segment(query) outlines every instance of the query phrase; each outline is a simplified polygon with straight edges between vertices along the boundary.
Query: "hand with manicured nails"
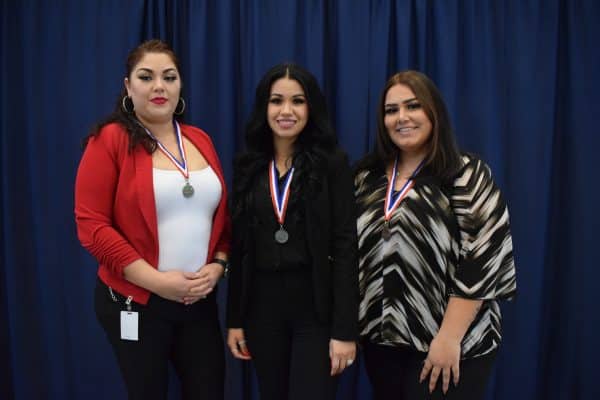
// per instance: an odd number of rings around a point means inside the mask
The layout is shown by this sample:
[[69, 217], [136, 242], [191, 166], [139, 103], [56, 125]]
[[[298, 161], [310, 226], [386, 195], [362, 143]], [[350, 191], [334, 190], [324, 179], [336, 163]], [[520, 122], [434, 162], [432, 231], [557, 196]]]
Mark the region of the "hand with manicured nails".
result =
[[349, 366], [354, 362], [356, 355], [356, 343], [352, 341], [342, 341], [334, 339], [330, 339], [329, 351], [331, 363], [331, 369], [330, 374], [333, 376], [342, 373], [345, 368]]
[[250, 360], [251, 358], [250, 352], [249, 352], [247, 347], [243, 329], [239, 328], [228, 329], [227, 344], [231, 352], [234, 357], [243, 360]]

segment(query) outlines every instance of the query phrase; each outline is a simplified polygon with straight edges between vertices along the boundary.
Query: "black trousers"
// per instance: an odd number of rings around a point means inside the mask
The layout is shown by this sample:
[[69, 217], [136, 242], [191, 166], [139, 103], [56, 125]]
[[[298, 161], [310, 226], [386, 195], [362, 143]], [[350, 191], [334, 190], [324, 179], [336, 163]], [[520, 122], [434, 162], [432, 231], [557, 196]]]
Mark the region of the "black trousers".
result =
[[222, 400], [224, 395], [224, 355], [223, 340], [218, 320], [216, 303], [213, 295], [190, 306], [187, 306], [152, 295], [146, 306], [132, 303], [132, 311], [139, 312], [139, 341], [122, 340], [120, 334], [120, 312], [126, 309], [124, 297], [113, 291], [118, 301], [113, 300], [106, 285], [98, 279], [95, 294], [95, 309], [98, 320], [105, 331], [117, 358], [121, 373], [124, 379], [130, 400], [163, 400], [167, 398], [168, 375], [168, 364], [171, 362], [181, 382], [182, 399]]
[[445, 396], [442, 391], [442, 376], [439, 377], [434, 391], [430, 395], [428, 387], [429, 383], [428, 378], [419, 384], [419, 377], [427, 354], [407, 348], [399, 348], [375, 344], [370, 342], [363, 342], [364, 353], [366, 370], [373, 388], [374, 400], [419, 400], [423, 399], [466, 400], [476, 400], [483, 399], [493, 363], [496, 355], [496, 351], [474, 359], [460, 360], [460, 379], [456, 388], [451, 380], [448, 391]]
[[261, 400], [331, 400], [335, 398], [335, 394], [337, 379], [330, 376], [330, 367], [329, 348], [330, 332], [329, 325], [317, 321], [312, 295], [313, 291], [309, 273], [303, 272], [258, 272], [256, 276], [245, 326], [246, 341], [256, 370]]

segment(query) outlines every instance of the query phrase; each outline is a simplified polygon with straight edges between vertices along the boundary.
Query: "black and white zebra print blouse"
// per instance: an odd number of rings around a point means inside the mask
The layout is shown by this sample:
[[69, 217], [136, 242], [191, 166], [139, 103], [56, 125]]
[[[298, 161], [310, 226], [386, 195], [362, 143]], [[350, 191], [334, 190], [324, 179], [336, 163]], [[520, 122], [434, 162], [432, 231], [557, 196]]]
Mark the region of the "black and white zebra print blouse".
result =
[[359, 242], [359, 275], [361, 299], [359, 315], [361, 337], [375, 343], [396, 346], [409, 346], [420, 352], [428, 352], [430, 343], [438, 331], [450, 296], [484, 300], [482, 307], [463, 338], [462, 347], [462, 358], [472, 358], [488, 353], [497, 347], [501, 339], [500, 310], [497, 299], [511, 299], [516, 294], [516, 279], [508, 210], [499, 190], [492, 179], [490, 169], [484, 162], [472, 155], [463, 155], [464, 164], [456, 178], [453, 187], [444, 189], [437, 179], [418, 176], [413, 187], [395, 211], [390, 220], [391, 236], [386, 242], [382, 237], [387, 179], [383, 172], [359, 171], [354, 179], [358, 213], [357, 225]]

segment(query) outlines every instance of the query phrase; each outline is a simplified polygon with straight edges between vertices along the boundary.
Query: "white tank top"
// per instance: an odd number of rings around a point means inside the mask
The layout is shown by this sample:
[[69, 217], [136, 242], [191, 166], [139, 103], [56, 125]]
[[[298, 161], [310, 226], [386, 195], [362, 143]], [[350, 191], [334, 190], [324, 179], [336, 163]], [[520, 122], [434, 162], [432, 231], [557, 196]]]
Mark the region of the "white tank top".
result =
[[196, 271], [207, 262], [207, 255], [214, 213], [220, 200], [222, 191], [220, 181], [212, 168], [209, 166], [201, 170], [190, 171], [189, 181], [195, 191], [192, 197], [185, 198], [182, 193], [182, 189], [185, 183], [184, 178], [178, 170], [166, 170], [153, 168], [153, 181], [157, 215], [158, 231], [159, 255], [158, 270], [163, 271], [173, 270], [190, 271]]

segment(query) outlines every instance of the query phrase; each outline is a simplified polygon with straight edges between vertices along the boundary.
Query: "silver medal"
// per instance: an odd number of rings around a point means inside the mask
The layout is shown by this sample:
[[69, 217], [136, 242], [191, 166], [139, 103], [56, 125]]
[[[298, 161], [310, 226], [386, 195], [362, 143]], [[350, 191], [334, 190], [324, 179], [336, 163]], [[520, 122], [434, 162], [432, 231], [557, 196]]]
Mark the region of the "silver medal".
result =
[[182, 189], [183, 196], [186, 198], [192, 197], [194, 193], [194, 189], [193, 187], [190, 183], [186, 181], [186, 183]]
[[288, 241], [289, 237], [289, 235], [287, 231], [282, 227], [279, 227], [281, 228], [277, 230], [274, 235], [275, 241], [280, 244], [284, 244]]
[[382, 238], [386, 241], [390, 239], [391, 235], [391, 231], [387, 222], [385, 223], [384, 224], [382, 230]]

